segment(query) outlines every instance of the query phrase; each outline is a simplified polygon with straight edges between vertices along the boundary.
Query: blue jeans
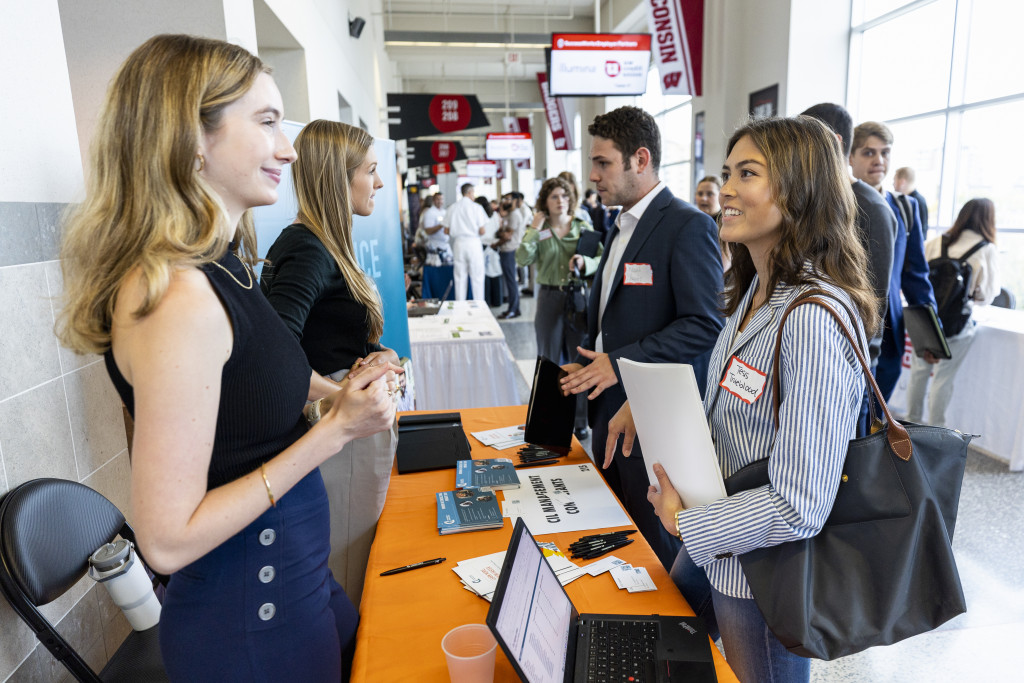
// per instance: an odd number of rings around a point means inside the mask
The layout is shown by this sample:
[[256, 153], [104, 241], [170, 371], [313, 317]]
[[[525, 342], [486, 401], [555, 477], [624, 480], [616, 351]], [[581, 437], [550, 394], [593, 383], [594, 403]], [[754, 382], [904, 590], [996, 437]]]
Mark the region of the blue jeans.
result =
[[696, 615], [704, 621], [712, 640], [718, 640], [720, 634], [712, 597], [712, 588], [706, 573], [704, 569], [695, 565], [684, 547], [678, 553], [670, 570], [670, 577], [694, 611]]
[[519, 292], [516, 269], [515, 252], [499, 252], [499, 259], [501, 264], [507, 295], [508, 312], [513, 313], [519, 313]]
[[714, 611], [717, 617], [727, 661], [739, 680], [745, 683], [797, 683], [809, 681], [810, 660], [789, 652], [770, 631], [753, 599], [734, 598], [713, 590]]

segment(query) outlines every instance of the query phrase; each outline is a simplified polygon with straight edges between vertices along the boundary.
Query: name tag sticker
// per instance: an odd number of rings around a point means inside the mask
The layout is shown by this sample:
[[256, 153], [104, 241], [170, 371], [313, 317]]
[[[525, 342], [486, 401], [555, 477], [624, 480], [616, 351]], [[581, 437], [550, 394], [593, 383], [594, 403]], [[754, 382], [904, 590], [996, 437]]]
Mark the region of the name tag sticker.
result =
[[624, 276], [623, 285], [653, 285], [653, 274], [651, 265], [644, 263], [624, 263]]
[[552, 235], [551, 229], [544, 229], [538, 233], [538, 241], [543, 241], [550, 238]]
[[731, 360], [725, 375], [719, 386], [746, 403], [751, 404], [759, 398], [763, 393], [766, 381], [766, 374], [745, 363], [735, 356]]

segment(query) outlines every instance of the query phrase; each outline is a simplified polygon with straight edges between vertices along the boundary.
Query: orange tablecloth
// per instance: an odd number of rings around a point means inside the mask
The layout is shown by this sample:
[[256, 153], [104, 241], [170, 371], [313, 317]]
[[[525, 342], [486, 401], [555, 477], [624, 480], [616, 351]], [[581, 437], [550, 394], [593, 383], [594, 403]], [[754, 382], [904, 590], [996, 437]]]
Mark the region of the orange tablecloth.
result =
[[[450, 679], [440, 643], [445, 632], [464, 623], [484, 623], [489, 603], [463, 588], [457, 575], [451, 569], [457, 562], [506, 549], [513, 528], [507, 519], [502, 529], [439, 536], [436, 526], [435, 492], [454, 489], [454, 469], [401, 475], [394, 470], [387, 498], [372, 547], [360, 607], [361, 616], [352, 676], [352, 682], [388, 681], [446, 682]], [[632, 594], [617, 588], [609, 575], [583, 576], [565, 587], [579, 612], [637, 614], [655, 613], [689, 615], [694, 614], [640, 534], [633, 543], [613, 553], [633, 565], [646, 567], [659, 590]], [[526, 406], [492, 408], [465, 409], [461, 412], [467, 433], [523, 423]], [[381, 578], [380, 571], [437, 557], [447, 557], [446, 563]], [[499, 647], [494, 681], [518, 681], [515, 671]], [[469, 436], [473, 457], [515, 457], [515, 448], [500, 453]], [[586, 531], [542, 535], [541, 540], [554, 542], [564, 550]], [[737, 681], [720, 654], [712, 645], [719, 681]], [[576, 441], [567, 462], [580, 461], [588, 457]]]

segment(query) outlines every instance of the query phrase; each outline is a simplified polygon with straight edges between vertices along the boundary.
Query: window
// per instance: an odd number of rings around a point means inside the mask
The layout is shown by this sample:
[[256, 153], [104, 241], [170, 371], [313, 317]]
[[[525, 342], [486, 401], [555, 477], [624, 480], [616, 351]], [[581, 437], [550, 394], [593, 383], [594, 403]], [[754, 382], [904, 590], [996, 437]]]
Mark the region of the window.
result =
[[1024, 156], [1024, 141], [1017, 131], [1024, 114], [1024, 47], [1014, 15], [1015, 4], [997, 0], [853, 0], [848, 104], [855, 121], [878, 120], [888, 123], [895, 138], [890, 176], [897, 167], [910, 166], [917, 172], [917, 188], [928, 201], [931, 228], [941, 232], [949, 228], [963, 204], [973, 197], [988, 197], [995, 203], [1003, 284], [1024, 304], [1024, 276], [1011, 280], [1011, 274], [1024, 273], [1024, 172], [1016, 161]]
[[662, 94], [659, 72], [656, 65], [649, 70], [646, 93], [636, 99], [636, 105], [654, 116], [661, 134], [662, 152], [661, 156], [660, 179], [665, 182], [674, 195], [688, 201], [692, 201], [693, 185], [691, 157], [692, 133], [692, 97], [673, 95], [666, 96]]

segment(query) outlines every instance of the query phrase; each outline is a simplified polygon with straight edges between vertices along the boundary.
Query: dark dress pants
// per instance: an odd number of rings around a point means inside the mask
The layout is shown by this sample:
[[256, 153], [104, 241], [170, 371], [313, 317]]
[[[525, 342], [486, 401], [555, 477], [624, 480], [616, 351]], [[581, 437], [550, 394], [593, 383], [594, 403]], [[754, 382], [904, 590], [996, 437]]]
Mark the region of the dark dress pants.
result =
[[512, 313], [519, 313], [519, 291], [517, 277], [517, 267], [515, 259], [515, 252], [499, 252], [499, 257], [506, 289], [507, 303], [507, 307], [506, 311]]

